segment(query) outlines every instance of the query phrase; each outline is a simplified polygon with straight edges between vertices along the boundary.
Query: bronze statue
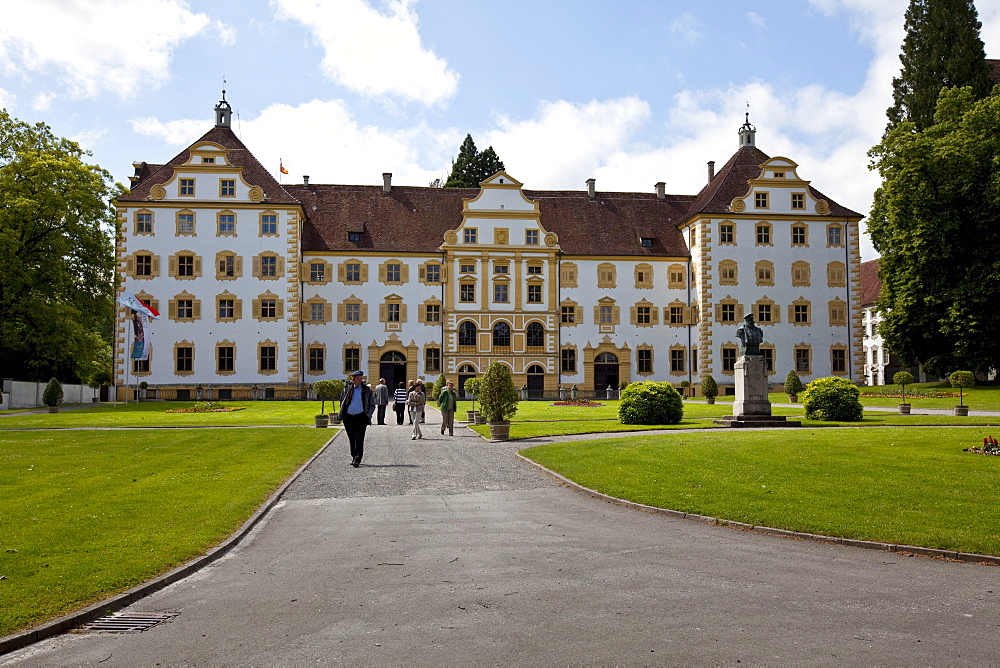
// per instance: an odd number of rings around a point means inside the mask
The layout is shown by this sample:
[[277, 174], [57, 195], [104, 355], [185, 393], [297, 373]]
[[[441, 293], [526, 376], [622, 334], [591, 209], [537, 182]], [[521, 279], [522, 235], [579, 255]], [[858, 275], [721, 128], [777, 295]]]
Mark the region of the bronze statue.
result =
[[755, 324], [752, 313], [744, 315], [744, 322], [737, 328], [737, 336], [741, 342], [741, 355], [756, 356], [762, 355], [758, 346], [763, 342], [763, 331]]

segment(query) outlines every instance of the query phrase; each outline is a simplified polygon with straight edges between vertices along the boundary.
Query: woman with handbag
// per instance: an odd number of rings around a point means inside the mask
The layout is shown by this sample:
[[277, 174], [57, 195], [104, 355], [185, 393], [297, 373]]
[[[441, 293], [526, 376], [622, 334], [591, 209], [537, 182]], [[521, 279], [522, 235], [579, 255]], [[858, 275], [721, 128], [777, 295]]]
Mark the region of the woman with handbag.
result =
[[422, 383], [418, 380], [413, 386], [407, 398], [406, 404], [410, 411], [413, 418], [413, 423], [414, 429], [410, 440], [422, 439], [422, 434], [420, 428], [421, 419], [423, 415], [425, 400], [424, 387]]

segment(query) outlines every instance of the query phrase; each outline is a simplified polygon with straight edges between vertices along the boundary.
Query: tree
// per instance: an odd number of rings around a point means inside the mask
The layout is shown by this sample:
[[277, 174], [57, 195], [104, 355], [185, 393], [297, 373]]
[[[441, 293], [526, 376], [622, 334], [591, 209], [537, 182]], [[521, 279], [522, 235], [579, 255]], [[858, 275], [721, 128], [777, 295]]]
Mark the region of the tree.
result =
[[485, 373], [476, 386], [477, 394], [481, 406], [480, 413], [488, 422], [498, 422], [508, 420], [516, 414], [519, 398], [519, 394], [514, 384], [508, 367], [499, 362], [492, 362]]
[[478, 187], [480, 183], [497, 172], [505, 169], [504, 164], [491, 146], [482, 152], [478, 151], [470, 133], [466, 137], [460, 147], [458, 155], [452, 163], [452, 170], [443, 187], [450, 188], [467, 187], [471, 188]]
[[893, 106], [886, 111], [889, 121], [887, 132], [904, 120], [912, 121], [919, 131], [933, 125], [938, 96], [943, 87], [971, 86], [976, 100], [988, 96], [992, 87], [985, 58], [984, 44], [980, 38], [981, 26], [973, 0], [911, 0], [905, 15], [905, 36], [900, 57], [902, 68], [900, 76], [893, 79]]
[[893, 384], [900, 385], [901, 389], [901, 402], [904, 403], [906, 402], [905, 386], [914, 382], [914, 377], [908, 371], [899, 371], [893, 375]]
[[39, 380], [56, 375], [69, 382], [86, 381], [106, 353], [114, 302], [114, 241], [118, 219], [108, 200], [124, 191], [106, 171], [83, 160], [89, 155], [72, 141], [55, 136], [46, 124], [27, 125], [0, 109], [0, 258], [0, 376]]
[[1000, 111], [1000, 91], [977, 102], [971, 88], [942, 89], [934, 124], [922, 131], [906, 120], [897, 126], [869, 153], [884, 182], [876, 192], [867, 227], [875, 248], [881, 255], [879, 273], [883, 288], [876, 307], [884, 315], [879, 330], [888, 348], [899, 354], [908, 365], [920, 363], [932, 374], [943, 375], [960, 368], [986, 372], [1000, 362], [1000, 308], [1000, 263], [996, 263], [996, 248], [1000, 247]]

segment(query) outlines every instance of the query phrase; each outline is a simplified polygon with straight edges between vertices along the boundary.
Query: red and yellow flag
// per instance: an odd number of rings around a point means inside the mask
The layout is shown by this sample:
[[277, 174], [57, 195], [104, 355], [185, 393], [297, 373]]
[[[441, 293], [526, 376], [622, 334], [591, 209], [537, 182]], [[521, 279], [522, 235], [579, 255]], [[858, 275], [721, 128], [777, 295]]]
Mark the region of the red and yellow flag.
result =
[[284, 168], [283, 163], [284, 162], [279, 161], [279, 170], [281, 174], [288, 174], [289, 172]]

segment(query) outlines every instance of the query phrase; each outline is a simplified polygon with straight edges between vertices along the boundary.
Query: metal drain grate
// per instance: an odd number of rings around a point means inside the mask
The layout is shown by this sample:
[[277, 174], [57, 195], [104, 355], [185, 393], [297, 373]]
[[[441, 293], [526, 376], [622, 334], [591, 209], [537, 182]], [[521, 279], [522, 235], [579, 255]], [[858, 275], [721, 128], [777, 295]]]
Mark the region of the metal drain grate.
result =
[[175, 612], [157, 613], [130, 612], [128, 613], [114, 613], [83, 625], [79, 628], [79, 632], [90, 633], [136, 633], [144, 631], [164, 621], [171, 619], [180, 613]]

